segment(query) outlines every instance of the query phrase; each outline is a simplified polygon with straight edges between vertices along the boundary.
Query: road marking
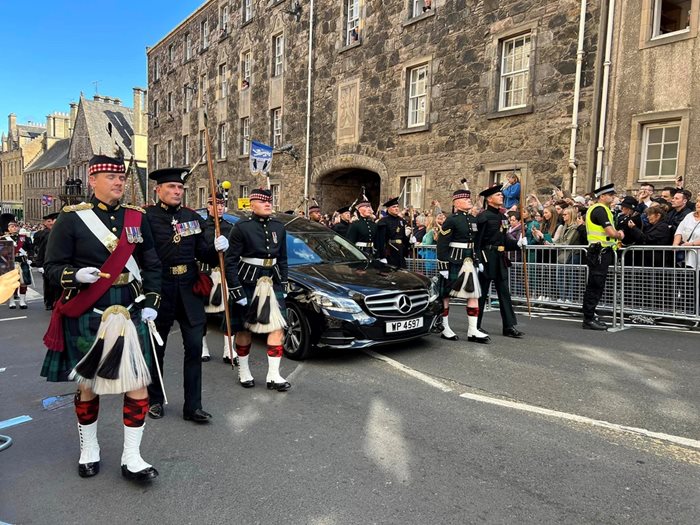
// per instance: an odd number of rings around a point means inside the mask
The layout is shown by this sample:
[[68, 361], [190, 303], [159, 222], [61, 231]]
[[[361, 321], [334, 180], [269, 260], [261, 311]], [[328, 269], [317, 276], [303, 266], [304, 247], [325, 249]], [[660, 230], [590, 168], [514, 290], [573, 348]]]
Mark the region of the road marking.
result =
[[25, 415], [19, 416], [14, 418], [8, 419], [4, 421], [0, 421], [0, 429], [2, 429], [17, 425], [32, 420], [31, 416]]
[[616, 424], [601, 420], [594, 419], [583, 416], [557, 411], [523, 403], [501, 399], [493, 397], [470, 393], [464, 393], [459, 396], [471, 400], [538, 414], [603, 428], [619, 432], [632, 433], [658, 439], [693, 448], [700, 449], [700, 441], [688, 438], [656, 432], [645, 429]]
[[441, 382], [425, 374], [407, 366], [399, 362], [370, 350], [365, 349], [364, 352], [368, 355], [376, 359], [380, 360], [401, 371], [424, 382], [429, 385], [439, 389], [444, 392], [451, 392], [454, 390]]
[[4, 368], [0, 368], [0, 373], [6, 371], [6, 368], [2, 367]]
[[26, 316], [18, 316], [20, 317], [16, 317], [0, 319], [0, 322], [16, 320], [20, 320], [25, 319], [28, 317]]

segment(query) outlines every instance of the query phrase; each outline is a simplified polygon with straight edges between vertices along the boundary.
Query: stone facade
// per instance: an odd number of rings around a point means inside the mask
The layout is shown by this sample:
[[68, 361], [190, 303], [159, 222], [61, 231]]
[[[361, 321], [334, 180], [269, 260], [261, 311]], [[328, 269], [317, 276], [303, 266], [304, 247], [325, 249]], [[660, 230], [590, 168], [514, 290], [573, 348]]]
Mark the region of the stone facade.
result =
[[[422, 3], [405, 0], [335, 0], [315, 3], [309, 181], [309, 196], [318, 198], [326, 212], [353, 201], [362, 185], [375, 205], [404, 190], [404, 201], [426, 209], [434, 198], [446, 203], [463, 176], [478, 190], [517, 168], [525, 178], [527, 190], [551, 191], [554, 185], [571, 186], [570, 156], [576, 160], [578, 191], [591, 190], [594, 166], [590, 161], [594, 143], [596, 67], [599, 36], [600, 1], [587, 2], [576, 148], [570, 152], [579, 27], [580, 0], [433, 0], [432, 9], [422, 12]], [[235, 196], [265, 181], [250, 175], [242, 134], [247, 117], [251, 138], [267, 143], [273, 142], [275, 109], [281, 110], [282, 122], [279, 143], [292, 145], [298, 155], [275, 154], [271, 175], [279, 210], [298, 207], [304, 194], [307, 102], [308, 2], [303, 2], [299, 20], [290, 14], [293, 1], [253, 2], [258, 11], [246, 22], [241, 2], [213, 0], [203, 5], [148, 51], [150, 113], [149, 138], [149, 165], [194, 164], [199, 156], [200, 135], [206, 127], [212, 138], [216, 179], [231, 181]], [[207, 192], [206, 167], [199, 167], [188, 185], [189, 205], [201, 206]], [[280, 34], [284, 40], [282, 64], [275, 56]], [[227, 143], [221, 144], [221, 125], [227, 132]], [[192, 107], [184, 111], [189, 96]]]
[[692, 145], [700, 143], [700, 93], [696, 87], [700, 77], [700, 64], [695, 59], [700, 51], [698, 28], [700, 24], [700, 1], [659, 2], [652, 0], [632, 0], [621, 4], [615, 15], [612, 30], [614, 34], [608, 120], [606, 131], [605, 150], [601, 158], [601, 178], [629, 190], [637, 189], [642, 182], [650, 182], [658, 189], [667, 186], [675, 187], [678, 175], [685, 178], [685, 187], [696, 194], [700, 189], [700, 176], [697, 168], [700, 164], [700, 150]]

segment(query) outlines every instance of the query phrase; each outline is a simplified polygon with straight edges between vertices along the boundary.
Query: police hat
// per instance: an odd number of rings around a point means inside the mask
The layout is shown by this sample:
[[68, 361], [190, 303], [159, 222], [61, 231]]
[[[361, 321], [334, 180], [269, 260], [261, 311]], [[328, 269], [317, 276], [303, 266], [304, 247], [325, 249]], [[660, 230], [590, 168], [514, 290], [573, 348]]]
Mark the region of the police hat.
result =
[[350, 207], [348, 206], [344, 206], [340, 208], [335, 211], [339, 214], [342, 214], [350, 211]]
[[94, 175], [98, 173], [125, 173], [126, 170], [123, 158], [110, 157], [103, 155], [94, 155], [89, 162], [88, 175]]
[[636, 209], [639, 203], [638, 202], [634, 197], [630, 196], [626, 196], [620, 203], [620, 207], [625, 207], [633, 210]]
[[249, 195], [249, 201], [258, 200], [265, 202], [272, 202], [272, 195], [271, 191], [266, 189], [259, 188], [253, 190]]
[[44, 220], [55, 220], [59, 216], [59, 212], [55, 212], [46, 215], [41, 218]]
[[490, 187], [483, 191], [478, 194], [482, 197], [487, 197], [494, 194], [498, 193], [502, 191], [502, 184], [497, 184], [495, 185]]
[[184, 184], [189, 176], [189, 168], [185, 167], [181, 167], [179, 168], [166, 168], [155, 170], [149, 174], [149, 179], [156, 181], [156, 184], [162, 184], [172, 182]]
[[399, 204], [399, 197], [395, 197], [393, 198], [392, 198], [383, 204], [384, 207], [387, 208], [394, 206], [398, 206]]
[[594, 190], [594, 194], [596, 198], [600, 197], [602, 195], [609, 193], [615, 194], [616, 193], [613, 182], [609, 184], [605, 185], [604, 185]]

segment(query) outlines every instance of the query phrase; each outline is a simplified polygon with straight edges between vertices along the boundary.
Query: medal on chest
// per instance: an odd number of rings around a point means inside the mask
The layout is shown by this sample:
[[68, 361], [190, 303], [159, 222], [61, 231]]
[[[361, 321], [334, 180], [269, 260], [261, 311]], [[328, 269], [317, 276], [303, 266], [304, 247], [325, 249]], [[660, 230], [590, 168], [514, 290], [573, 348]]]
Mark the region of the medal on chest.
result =
[[273, 232], [275, 231], [271, 232], [272, 238], [274, 243], [276, 244], [278, 243], [277, 232]]
[[201, 233], [201, 229], [199, 221], [190, 221], [178, 223], [176, 219], [173, 219], [173, 228], [175, 232], [173, 239], [173, 243], [179, 243], [182, 238]]
[[509, 221], [505, 219], [502, 219], [501, 222], [501, 229], [503, 232], [507, 232], [509, 228]]
[[178, 223], [176, 218], [172, 218], [171, 224], [175, 233], [173, 237], [173, 243], [177, 244], [178, 243], [180, 242], [181, 238], [181, 236], [177, 229], [177, 227]]
[[139, 243], [143, 243], [143, 239], [140, 227], [125, 227], [125, 231], [128, 243], [133, 244]]

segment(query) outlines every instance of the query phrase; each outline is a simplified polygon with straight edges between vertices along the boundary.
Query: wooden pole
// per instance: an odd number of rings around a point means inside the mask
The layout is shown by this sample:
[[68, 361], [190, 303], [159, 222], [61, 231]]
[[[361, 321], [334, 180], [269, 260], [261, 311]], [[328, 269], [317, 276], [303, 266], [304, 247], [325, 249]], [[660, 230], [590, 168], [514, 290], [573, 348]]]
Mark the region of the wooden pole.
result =
[[[531, 318], [531, 306], [529, 294], [529, 280], [527, 266], [527, 260], [528, 252], [525, 247], [521, 247], [521, 253], [523, 265], [525, 295], [529, 318]], [[525, 237], [527, 240], [525, 223], [523, 211], [523, 198], [526, 193], [524, 190], [525, 186], [521, 169], [520, 174], [520, 184], [519, 207], [521, 223], [521, 237]]]

